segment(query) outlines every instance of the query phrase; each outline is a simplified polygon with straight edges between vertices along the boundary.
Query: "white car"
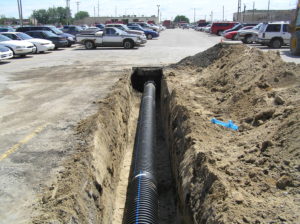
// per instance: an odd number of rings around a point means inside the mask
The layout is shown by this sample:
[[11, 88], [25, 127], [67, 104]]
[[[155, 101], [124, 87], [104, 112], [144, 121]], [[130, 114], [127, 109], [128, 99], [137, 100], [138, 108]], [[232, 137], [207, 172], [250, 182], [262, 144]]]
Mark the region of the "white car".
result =
[[55, 47], [55, 45], [51, 42], [53, 41], [43, 39], [35, 38], [32, 37], [24, 33], [20, 32], [2, 32], [1, 34], [13, 40], [22, 40], [27, 41], [33, 44], [36, 48], [36, 52], [33, 53], [41, 53], [49, 50], [53, 50]]
[[0, 46], [4, 46], [12, 50], [14, 55], [18, 55], [23, 57], [36, 51], [36, 47], [31, 43], [26, 41], [19, 41], [13, 40], [5, 36], [0, 34]]
[[285, 45], [289, 45], [290, 43], [291, 34], [288, 31], [288, 27], [289, 23], [285, 22], [269, 22], [271, 23], [266, 23], [261, 26], [259, 30], [258, 35], [257, 42], [267, 45], [270, 47], [275, 48], [281, 48], [281, 46]]
[[9, 48], [0, 46], [0, 61], [6, 59], [12, 58], [13, 57], [13, 53]]

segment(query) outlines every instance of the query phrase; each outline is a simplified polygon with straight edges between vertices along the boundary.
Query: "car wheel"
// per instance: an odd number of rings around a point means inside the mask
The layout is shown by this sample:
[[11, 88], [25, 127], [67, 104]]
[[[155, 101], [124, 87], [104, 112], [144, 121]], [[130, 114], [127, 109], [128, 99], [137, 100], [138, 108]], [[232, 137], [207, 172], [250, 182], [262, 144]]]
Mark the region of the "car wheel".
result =
[[244, 43], [248, 44], [252, 43], [251, 38], [252, 38], [251, 35], [247, 35], [244, 40]]
[[123, 42], [125, 43], [123, 45], [125, 49], [130, 49], [134, 47], [133, 43], [131, 42], [133, 41], [127, 40]]
[[71, 47], [73, 45], [70, 43], [68, 43], [67, 47]]
[[279, 39], [273, 39], [270, 44], [271, 47], [274, 48], [281, 48], [282, 44], [282, 41]]
[[217, 30], [217, 35], [220, 36], [221, 36], [223, 31], [219, 30], [218, 32]]
[[94, 49], [95, 47], [95, 45], [93, 41], [85, 41], [85, 48], [88, 49]]
[[152, 39], [154, 37], [150, 34], [148, 34], [147, 37], [147, 39]]
[[237, 34], [236, 34], [232, 36], [232, 40], [237, 40]]

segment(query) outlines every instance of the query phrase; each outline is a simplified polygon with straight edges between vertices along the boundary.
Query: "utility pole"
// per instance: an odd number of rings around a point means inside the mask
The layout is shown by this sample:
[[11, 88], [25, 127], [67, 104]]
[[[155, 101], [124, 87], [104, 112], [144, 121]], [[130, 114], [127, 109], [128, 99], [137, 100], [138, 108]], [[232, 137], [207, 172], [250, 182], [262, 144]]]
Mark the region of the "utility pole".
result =
[[71, 15], [70, 14], [70, 0], [66, 0], [66, 5], [67, 15], [65, 16], [67, 16], [66, 20], [67, 18], [67, 25], [69, 25], [69, 19]]
[[196, 8], [194, 8], [194, 24], [196, 21]]
[[223, 6], [223, 22], [224, 20], [224, 4]]
[[253, 6], [252, 17], [252, 22], [254, 22], [254, 14], [255, 6], [255, 2], [253, 2]]
[[246, 4], [244, 4], [243, 18], [242, 22], [243, 21], [244, 23], [245, 18], [246, 8]]
[[268, 13], [268, 20], [270, 20], [270, 11], [269, 13], [270, 9], [270, 0], [268, 2], [268, 8], [267, 13], [268, 11], [267, 15]]
[[160, 23], [160, 17], [159, 19], [160, 11], [160, 5], [157, 5], [158, 11], [157, 18], [158, 16], [158, 23]]
[[241, 0], [238, 0], [238, 8], [237, 17], [237, 21], [240, 22], [241, 12]]
[[79, 11], [79, 6], [80, 2], [78, 1], [76, 2], [77, 6], [77, 14]]
[[212, 10], [210, 15], [211, 19], [211, 22], [213, 22], [213, 12]]
[[117, 6], [115, 6], [115, 17], [117, 17]]
[[17, 0], [18, 6], [19, 18], [20, 24], [23, 28], [23, 22], [22, 7], [22, 0]]
[[100, 8], [99, 5], [100, 7], [99, 0], [98, 1], [98, 17], [100, 17], [100, 12], [99, 14], [100, 10]]

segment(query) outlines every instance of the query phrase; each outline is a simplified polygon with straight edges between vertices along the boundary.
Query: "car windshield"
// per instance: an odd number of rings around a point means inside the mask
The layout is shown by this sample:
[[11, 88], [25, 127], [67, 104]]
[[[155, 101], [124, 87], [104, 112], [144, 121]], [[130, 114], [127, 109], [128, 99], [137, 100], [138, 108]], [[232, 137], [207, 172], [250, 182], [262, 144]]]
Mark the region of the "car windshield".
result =
[[127, 31], [130, 30], [127, 25], [122, 26], [125, 28], [123, 29]]
[[32, 37], [24, 33], [20, 33], [16, 34], [16, 35], [23, 40], [33, 39], [32, 38]]
[[50, 27], [52, 31], [56, 34], [62, 34], [63, 32], [55, 27]]
[[11, 39], [5, 36], [0, 34], [0, 42], [3, 41], [10, 41]]
[[57, 35], [49, 31], [43, 31], [46, 36], [51, 37], [57, 37]]
[[259, 24], [254, 27], [253, 28], [253, 29], [258, 30], [259, 30], [262, 24]]

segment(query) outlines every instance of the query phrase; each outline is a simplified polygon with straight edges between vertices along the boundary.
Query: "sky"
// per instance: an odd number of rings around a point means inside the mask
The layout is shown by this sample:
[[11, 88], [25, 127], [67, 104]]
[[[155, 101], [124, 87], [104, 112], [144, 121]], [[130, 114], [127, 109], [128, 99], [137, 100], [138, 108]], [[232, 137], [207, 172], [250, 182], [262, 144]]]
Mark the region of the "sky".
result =
[[[195, 17], [196, 21], [200, 19], [205, 19], [210, 20], [211, 12], [213, 12], [213, 20], [223, 19], [223, 5], [224, 7], [224, 17], [228, 20], [232, 20], [233, 14], [237, 9], [238, 0], [99, 0], [99, 12], [100, 16], [110, 16], [135, 15], [139, 16], [144, 15], [146, 16], [157, 15], [158, 11], [157, 5], [160, 5], [161, 16], [162, 20], [169, 19], [174, 19], [176, 15], [186, 15], [192, 23]], [[244, 9], [244, 5], [246, 5], [246, 10], [253, 8], [253, 2], [255, 2], [255, 9], [268, 9], [268, 1], [270, 1], [270, 9], [292, 9], [296, 7], [297, 0], [242, 0], [242, 9]], [[40, 9], [47, 9], [50, 7], [66, 6], [66, 0], [22, 0], [23, 10], [23, 17], [27, 18], [32, 14], [33, 10]], [[77, 11], [77, 6], [76, 2], [79, 2], [79, 10], [88, 12], [90, 16], [94, 16], [94, 7], [96, 12], [96, 17], [98, 14], [98, 0], [70, 0], [70, 6], [73, 16]], [[14, 17], [18, 18], [18, 13], [17, 0], [0, 0], [0, 15], [3, 15], [7, 17]]]

